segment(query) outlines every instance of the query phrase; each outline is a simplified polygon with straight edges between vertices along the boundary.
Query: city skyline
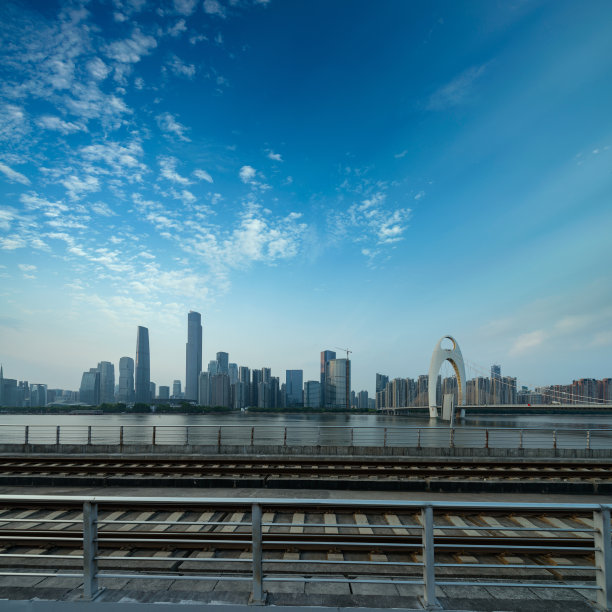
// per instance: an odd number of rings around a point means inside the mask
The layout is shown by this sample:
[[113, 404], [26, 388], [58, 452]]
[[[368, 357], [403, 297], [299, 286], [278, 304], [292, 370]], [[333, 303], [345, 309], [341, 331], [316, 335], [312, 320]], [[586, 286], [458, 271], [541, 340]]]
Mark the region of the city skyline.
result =
[[609, 376], [612, 320], [610, 169], [612, 162], [612, 132], [608, 115], [612, 102], [611, 3], [595, 0], [579, 8], [569, 1], [516, 3], [388, 2], [373, 6], [366, 1], [308, 2], [250, 1], [70, 2], [4, 2], [0, 27], [0, 347], [0, 360], [23, 379], [77, 389], [84, 369], [105, 360], [118, 366], [120, 356], [134, 356], [133, 330], [138, 324], [151, 330], [150, 380], [168, 385], [185, 375], [185, 312], [202, 312], [205, 323], [203, 365], [225, 350], [236, 363], [304, 371], [304, 380], [318, 380], [320, 350], [350, 348], [353, 388], [373, 391], [376, 371], [398, 378], [426, 372], [435, 341], [448, 331], [458, 338], [466, 359], [483, 366], [497, 362], [529, 387]]

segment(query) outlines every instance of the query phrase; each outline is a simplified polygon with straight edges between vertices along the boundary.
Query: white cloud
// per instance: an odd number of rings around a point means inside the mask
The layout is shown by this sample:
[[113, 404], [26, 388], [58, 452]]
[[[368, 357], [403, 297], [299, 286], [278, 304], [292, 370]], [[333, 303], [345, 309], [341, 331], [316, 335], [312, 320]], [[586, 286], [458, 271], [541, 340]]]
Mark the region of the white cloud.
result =
[[428, 110], [444, 110], [465, 103], [471, 94], [476, 82], [485, 72], [487, 68], [487, 64], [471, 67], [464, 71], [445, 85], [441, 87], [430, 96], [427, 106]]
[[272, 160], [275, 161], [282, 162], [283, 160], [281, 154], [275, 153], [274, 152], [270, 150], [268, 153], [267, 157]]
[[517, 338], [510, 349], [509, 353], [512, 355], [517, 355], [522, 354], [542, 344], [546, 336], [544, 330], [536, 330], [534, 331], [522, 334]]
[[252, 166], [246, 165], [241, 167], [239, 172], [239, 176], [242, 182], [247, 183], [252, 183], [256, 175], [256, 171]]
[[403, 150], [403, 151], [399, 153], [394, 155], [395, 158], [399, 159], [405, 157], [408, 152], [408, 150]]
[[3, 140], [11, 140], [23, 138], [29, 129], [24, 110], [20, 107], [12, 104], [4, 104], [0, 109], [0, 138]]
[[97, 202], [89, 206], [91, 211], [99, 215], [109, 217], [117, 215], [106, 203], [102, 202]]
[[37, 268], [35, 265], [27, 264], [18, 264], [19, 269], [24, 272], [32, 272], [37, 270]]
[[87, 128], [83, 125], [65, 121], [58, 117], [49, 115], [45, 115], [38, 118], [36, 122], [38, 126], [48, 130], [58, 131], [64, 134], [74, 133], [80, 131], [87, 131]]
[[87, 63], [87, 68], [92, 77], [98, 80], [103, 80], [109, 75], [110, 69], [100, 58], [96, 57]]
[[172, 114], [166, 112], [156, 117], [157, 122], [161, 130], [167, 133], [173, 134], [181, 140], [188, 142], [191, 140], [184, 134], [188, 129], [187, 127], [179, 123]]
[[222, 18], [226, 18], [226, 10], [224, 6], [217, 0], [204, 0], [203, 8], [206, 13], [212, 15], [216, 15]]
[[195, 66], [192, 64], [186, 64], [178, 57], [174, 55], [168, 64], [168, 65], [171, 70], [176, 76], [188, 78], [190, 79], [194, 77], [196, 70]]
[[100, 189], [100, 185], [99, 180], [95, 177], [87, 174], [84, 178], [80, 178], [75, 175], [71, 175], [60, 182], [66, 189], [70, 198], [76, 200], [80, 198], [82, 194], [95, 192]]
[[201, 169], [196, 169], [193, 174], [198, 178], [206, 181], [210, 183], [213, 183], [213, 179], [211, 175], [206, 171]]
[[414, 196], [414, 199], [418, 201], [419, 200], [423, 198], [426, 194], [425, 195], [425, 191], [421, 190]]
[[30, 185], [30, 180], [26, 176], [14, 170], [8, 166], [0, 162], [0, 171], [12, 182], [18, 182], [25, 185]]
[[183, 15], [187, 16], [191, 15], [194, 11], [198, 0], [174, 0], [174, 7], [176, 12]]
[[106, 46], [105, 52], [108, 57], [118, 62], [130, 64], [139, 62], [142, 57], [146, 55], [157, 46], [157, 40], [151, 36], [143, 34], [137, 27], [132, 34], [132, 38], [113, 42]]
[[182, 176], [176, 171], [177, 159], [172, 157], [160, 157], [158, 161], [161, 169], [161, 176], [173, 182], [183, 185], [188, 185], [192, 182], [187, 178]]
[[187, 30], [186, 24], [184, 19], [179, 19], [175, 24], [168, 29], [168, 34], [172, 37], [177, 37]]

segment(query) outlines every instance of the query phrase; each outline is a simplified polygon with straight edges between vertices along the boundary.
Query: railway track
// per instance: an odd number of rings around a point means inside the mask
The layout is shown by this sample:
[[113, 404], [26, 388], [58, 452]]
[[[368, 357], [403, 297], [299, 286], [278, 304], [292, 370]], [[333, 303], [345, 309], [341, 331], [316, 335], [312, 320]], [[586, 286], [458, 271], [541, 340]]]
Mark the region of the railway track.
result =
[[19, 455], [0, 457], [0, 484], [45, 484], [46, 480], [57, 485], [64, 479], [67, 484], [122, 485], [133, 486], [139, 479], [143, 486], [213, 486], [306, 487], [361, 488], [426, 489], [461, 483], [475, 487], [492, 483], [516, 490], [545, 486], [547, 491], [576, 489], [585, 492], [585, 486], [601, 492], [612, 492], [612, 461], [583, 461], [571, 463], [548, 460], [528, 461], [496, 460], [462, 461], [442, 459], [381, 458], [295, 457], [210, 456], [206, 457], [148, 457], [36, 456]]
[[[187, 500], [184, 508], [166, 507], [163, 503], [126, 506], [106, 504], [98, 518], [98, 544], [101, 570], [116, 571], [138, 568], [154, 574], [174, 571], [184, 576], [220, 572], [243, 572], [251, 557], [251, 514], [243, 507], [189, 507]], [[309, 570], [312, 574], [329, 573], [330, 569], [347, 574], [357, 571], [362, 576], [389, 575], [389, 563], [395, 576], [419, 576], [422, 545], [421, 515], [417, 512], [380, 509], [348, 512], [341, 508], [310, 508], [304, 512], [272, 507], [264, 507], [262, 527], [264, 563], [270, 567], [290, 560], [295, 567], [283, 565], [283, 573], [303, 573], [300, 563], [315, 562]], [[448, 575], [473, 575], [482, 578], [488, 575], [487, 564], [503, 564], [511, 567], [515, 576], [553, 581], [580, 579], [594, 563], [593, 514], [572, 512], [528, 512], [513, 513], [489, 511], [461, 512], [438, 512], [435, 521], [436, 562], [453, 566], [445, 570]], [[82, 511], [78, 504], [4, 503], [0, 510], [0, 570], [24, 571], [79, 568], [82, 551]]]

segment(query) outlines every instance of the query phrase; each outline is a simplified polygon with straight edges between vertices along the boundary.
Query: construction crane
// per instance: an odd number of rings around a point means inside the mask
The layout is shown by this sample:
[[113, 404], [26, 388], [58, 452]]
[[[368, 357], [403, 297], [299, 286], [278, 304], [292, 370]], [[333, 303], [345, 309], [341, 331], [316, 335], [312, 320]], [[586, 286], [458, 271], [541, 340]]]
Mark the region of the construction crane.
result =
[[345, 375], [346, 385], [346, 404], [347, 410], [350, 409], [350, 365], [349, 356], [352, 351], [347, 348], [335, 347], [335, 349], [340, 350], [346, 352], [346, 371]]

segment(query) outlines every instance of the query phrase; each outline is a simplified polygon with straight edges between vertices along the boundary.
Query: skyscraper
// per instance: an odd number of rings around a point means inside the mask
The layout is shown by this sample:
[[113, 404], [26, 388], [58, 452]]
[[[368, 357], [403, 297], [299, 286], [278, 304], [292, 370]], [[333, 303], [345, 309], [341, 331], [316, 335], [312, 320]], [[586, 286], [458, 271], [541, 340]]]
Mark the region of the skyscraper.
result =
[[327, 362], [326, 371], [326, 394], [325, 407], [331, 407], [350, 408], [350, 360], [344, 359], [332, 359]]
[[287, 406], [299, 406], [303, 405], [303, 370], [286, 370], [286, 400]]
[[191, 310], [188, 314], [188, 336], [186, 346], [186, 367], [185, 390], [185, 399], [190, 400], [198, 400], [198, 379], [199, 375], [202, 370], [202, 332], [201, 317], [200, 313]]
[[228, 364], [229, 357], [228, 353], [224, 352], [217, 352], [216, 356], [217, 364], [217, 373], [229, 374], [229, 362]]
[[136, 372], [135, 381], [135, 402], [142, 402], [146, 403], [150, 401], [150, 362], [149, 339], [148, 328], [140, 326], [138, 326], [137, 333], [136, 362], [135, 368]]
[[329, 404], [328, 397], [328, 391], [326, 387], [326, 383], [328, 376], [328, 367], [331, 360], [336, 358], [336, 351], [326, 350], [321, 352], [320, 369], [321, 398], [321, 406], [325, 407]]
[[100, 402], [100, 373], [97, 369], [93, 368], [89, 371], [83, 373], [79, 394], [79, 401], [91, 406], [98, 406]]
[[103, 361], [98, 363], [98, 369], [100, 373], [100, 403], [114, 403], [115, 399], [114, 395], [115, 377], [114, 365], [111, 362]]
[[129, 403], [134, 402], [134, 360], [129, 357], [121, 357], [119, 363], [119, 388], [117, 396], [117, 401], [124, 403]]

